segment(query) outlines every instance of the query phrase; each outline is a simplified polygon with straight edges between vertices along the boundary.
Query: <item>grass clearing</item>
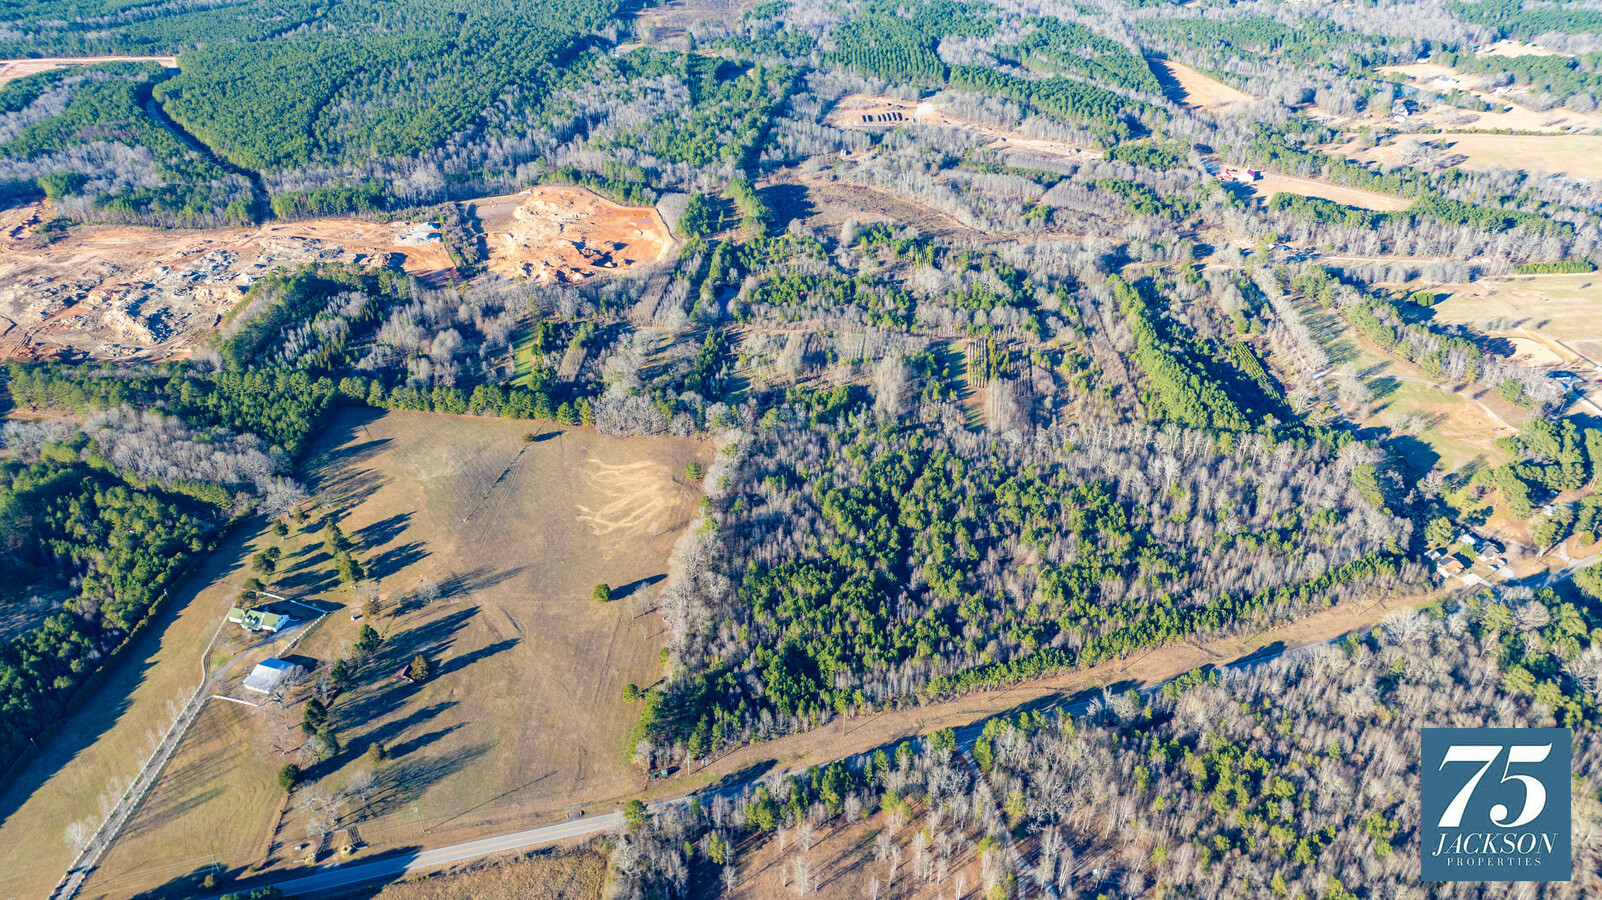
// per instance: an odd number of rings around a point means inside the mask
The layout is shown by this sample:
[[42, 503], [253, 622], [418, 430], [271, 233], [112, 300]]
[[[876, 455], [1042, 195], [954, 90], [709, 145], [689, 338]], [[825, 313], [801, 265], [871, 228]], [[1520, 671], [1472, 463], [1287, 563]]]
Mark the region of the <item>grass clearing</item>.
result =
[[386, 887], [374, 895], [369, 888], [358, 895], [376, 900], [600, 900], [607, 872], [607, 858], [603, 850], [586, 847], [572, 852], [537, 854], [511, 860], [471, 864]]
[[[580, 800], [599, 812], [642, 786], [625, 744], [638, 709], [620, 698], [624, 684], [650, 685], [661, 677], [657, 654], [663, 626], [653, 604], [669, 551], [693, 515], [701, 487], [683, 479], [688, 462], [710, 463], [706, 445], [681, 438], [615, 439], [585, 428], [549, 431], [526, 443], [530, 422], [398, 412], [345, 411], [336, 417], [309, 456], [307, 480], [325, 500], [376, 582], [389, 609], [374, 622], [386, 643], [362, 669], [358, 685], [332, 703], [331, 719], [345, 750], [323, 764], [311, 762], [265, 860], [261, 858], [277, 805], [241, 801], [257, 788], [240, 780], [272, 776], [289, 759], [260, 740], [270, 718], [241, 707], [253, 727], [227, 750], [195, 733], [136, 818], [161, 822], [164, 836], [215, 830], [235, 836], [218, 861], [233, 874], [253, 865], [288, 874], [307, 857], [309, 813], [300, 804], [318, 791], [337, 798], [361, 771], [376, 776], [369, 800], [342, 803], [338, 829], [357, 824], [364, 844], [357, 860], [397, 847], [445, 845], [541, 820]], [[194, 849], [172, 840], [118, 844], [84, 896], [128, 896], [172, 883], [169, 893], [189, 889]], [[275, 584], [287, 595], [343, 599], [318, 535], [285, 551], [285, 572]], [[348, 654], [362, 624], [339, 611], [306, 637], [294, 653], [326, 664]], [[435, 676], [413, 687], [390, 676], [421, 652], [434, 664]], [[390, 750], [390, 759], [374, 767], [364, 755], [375, 740]], [[424, 582], [438, 585], [438, 600], [406, 602]], [[612, 585], [614, 602], [599, 605], [590, 594], [601, 581]], [[300, 703], [287, 710], [298, 723]]]
[[1432, 308], [1436, 323], [1465, 325], [1494, 337], [1519, 337], [1539, 341], [1570, 364], [1581, 358], [1602, 363], [1602, 334], [1595, 326], [1602, 314], [1602, 272], [1559, 275], [1517, 276], [1442, 287], [1437, 291], [1447, 296]]
[[1529, 171], [1587, 179], [1602, 179], [1602, 134], [1493, 134], [1450, 132], [1449, 133], [1397, 135], [1383, 146], [1357, 152], [1354, 157], [1364, 161], [1378, 161], [1387, 165], [1393, 164], [1408, 148], [1421, 144], [1433, 145], [1449, 160], [1461, 158], [1456, 167], [1468, 170], [1485, 170], [1495, 168]]
[[1154, 72], [1176, 95], [1175, 99], [1195, 109], [1203, 109], [1220, 114], [1231, 115], [1243, 113], [1259, 105], [1261, 101], [1212, 77], [1175, 61], [1151, 59]]
[[1286, 193], [1322, 198], [1353, 207], [1382, 211], [1399, 211], [1407, 208], [1412, 202], [1404, 198], [1302, 178], [1268, 173], [1264, 173], [1260, 178], [1247, 186], [1254, 195], [1266, 201], [1275, 194]]

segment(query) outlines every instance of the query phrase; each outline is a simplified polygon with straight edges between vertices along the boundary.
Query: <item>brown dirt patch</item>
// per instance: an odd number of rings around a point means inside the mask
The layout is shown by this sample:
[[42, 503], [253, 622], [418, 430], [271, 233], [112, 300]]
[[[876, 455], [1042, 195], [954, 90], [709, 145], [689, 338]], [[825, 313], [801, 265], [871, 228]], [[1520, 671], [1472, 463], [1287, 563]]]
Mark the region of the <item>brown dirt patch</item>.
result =
[[99, 57], [66, 57], [0, 60], [0, 85], [29, 75], [75, 65], [89, 65], [111, 62], [157, 62], [167, 68], [177, 68], [177, 59], [173, 56], [101, 56]]
[[400, 269], [426, 279], [437, 280], [455, 273], [444, 245], [419, 226], [402, 222], [384, 224], [353, 219], [323, 219], [294, 222], [270, 222], [256, 229], [167, 230], [134, 226], [78, 226], [64, 238], [48, 243], [37, 237], [34, 228], [51, 217], [47, 203], [0, 211], [0, 360], [72, 357], [112, 360], [158, 360], [180, 355], [218, 324], [223, 313], [237, 303], [251, 284], [267, 274], [311, 263], [335, 261]]
[[825, 119], [826, 124], [843, 129], [877, 131], [911, 123], [925, 124], [964, 130], [990, 140], [988, 146], [993, 149], [1076, 159], [1095, 159], [1103, 155], [1097, 149], [1066, 141], [1028, 136], [1019, 131], [951, 115], [941, 103], [910, 101], [878, 95], [852, 94], [842, 99]]
[[544, 185], [509, 197], [490, 198], [476, 203], [490, 250], [490, 268], [501, 275], [534, 279], [542, 283], [574, 283], [658, 262], [673, 244], [666, 224], [654, 208], [624, 207], [580, 187]]

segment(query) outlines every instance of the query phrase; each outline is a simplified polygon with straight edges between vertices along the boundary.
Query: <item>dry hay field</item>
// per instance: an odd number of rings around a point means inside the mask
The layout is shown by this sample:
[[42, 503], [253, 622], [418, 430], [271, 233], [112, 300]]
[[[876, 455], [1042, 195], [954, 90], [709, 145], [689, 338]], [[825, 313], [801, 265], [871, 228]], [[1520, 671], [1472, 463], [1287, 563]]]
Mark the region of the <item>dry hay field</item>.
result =
[[1095, 159], [1103, 155], [1098, 149], [1067, 141], [1029, 136], [1017, 130], [952, 115], [941, 102], [929, 101], [914, 101], [873, 94], [850, 94], [840, 100], [825, 119], [825, 123], [835, 128], [855, 130], [871, 130], [891, 129], [903, 124], [916, 123], [964, 130], [989, 141], [987, 146], [994, 149], [1073, 159]]
[[[61, 730], [41, 746], [43, 750], [0, 795], [0, 897], [44, 897], [68, 869], [75, 851], [66, 841], [68, 826], [81, 821], [96, 824], [138, 771], [154, 745], [202, 679], [201, 663], [210, 645], [212, 663], [226, 660], [232, 650], [243, 649], [236, 633], [219, 632], [221, 620], [238, 593], [238, 586], [249, 574], [242, 563], [265, 543], [266, 533], [238, 532], [206, 559], [114, 668], [86, 705], [66, 720]], [[188, 845], [169, 847], [174, 856], [196, 857], [204, 863], [217, 844], [242, 839], [228, 833], [205, 834]], [[229, 796], [226, 801], [249, 806], [260, 802], [249, 792], [272, 780], [270, 774], [247, 769], [237, 773], [241, 781], [257, 786]], [[214, 727], [203, 717], [193, 735]]]
[[[339, 807], [339, 842], [353, 824], [366, 846], [356, 859], [401, 846], [439, 846], [554, 820], [575, 802], [602, 813], [642, 785], [626, 747], [638, 708], [621, 700], [623, 685], [656, 683], [662, 623], [653, 606], [671, 547], [693, 515], [701, 489], [683, 478], [687, 463], [711, 461], [705, 445], [681, 438], [615, 439], [583, 427], [549, 432], [525, 442], [534, 423], [417, 413], [350, 411], [336, 417], [309, 458], [306, 477], [351, 539], [385, 601], [386, 612], [371, 623], [386, 637], [383, 649], [362, 668], [358, 685], [332, 703], [332, 720], [345, 750], [325, 763], [315, 763], [280, 820], [273, 777], [287, 760], [271, 741], [298, 723], [304, 688], [281, 711], [213, 701], [85, 890], [84, 897], [122, 897], [163, 888], [162, 895], [186, 896], [212, 852], [231, 875], [252, 867], [290, 874], [310, 855], [306, 801], [320, 794], [338, 797], [359, 773], [372, 773], [375, 786], [366, 803], [349, 800]], [[295, 530], [274, 588], [289, 595], [352, 603], [350, 589], [336, 583], [319, 536]], [[294, 658], [327, 664], [348, 654], [361, 625], [345, 609], [330, 616], [294, 649]], [[430, 658], [437, 674], [419, 686], [398, 683], [389, 676], [421, 652]], [[374, 767], [364, 755], [375, 740], [390, 750], [390, 759]], [[612, 584], [615, 600], [603, 606], [591, 598], [593, 586]]]
[[473, 201], [471, 206], [483, 225], [490, 254], [489, 269], [508, 277], [533, 279], [541, 283], [574, 283], [659, 262], [673, 245], [668, 227], [654, 207], [629, 207], [620, 205], [583, 188], [547, 184], [516, 194]]
[[1432, 145], [1447, 159], [1464, 158], [1455, 166], [1470, 170], [1501, 168], [1589, 179], [1602, 179], [1602, 135], [1588, 134], [1491, 134], [1470, 132], [1411, 135], [1397, 135], [1383, 146], [1347, 151], [1347, 155], [1364, 162], [1377, 161], [1388, 165], [1394, 163], [1408, 148], [1422, 144]]
[[455, 271], [442, 242], [416, 243], [417, 226], [402, 222], [384, 224], [353, 219], [318, 219], [295, 222], [270, 222], [256, 229], [171, 230], [134, 226], [77, 226], [61, 239], [48, 243], [35, 237], [35, 228], [52, 217], [47, 202], [0, 211], [0, 358], [42, 359], [65, 355], [114, 360], [160, 360], [182, 353], [211, 330], [254, 280], [272, 272], [318, 262], [344, 262], [384, 267], [394, 265], [427, 280], [450, 276]]
[[1235, 115], [1248, 112], [1260, 104], [1258, 99], [1185, 65], [1169, 60], [1154, 60], [1152, 62], [1154, 72], [1161, 80], [1170, 81], [1172, 87], [1177, 88], [1175, 99], [1195, 109], [1201, 109], [1223, 115]]
[[1258, 180], [1247, 185], [1254, 196], [1267, 200], [1277, 193], [1288, 193], [1322, 198], [1349, 206], [1380, 211], [1397, 211], [1407, 208], [1411, 201], [1399, 197], [1307, 179], [1269, 173], [1265, 173]]
[[565, 852], [536, 853], [504, 861], [486, 861], [467, 864], [421, 878], [386, 886], [375, 894], [369, 888], [354, 895], [373, 900], [600, 900], [607, 875], [606, 849], [592, 846]]
[[90, 65], [113, 62], [156, 62], [166, 68], [177, 68], [177, 59], [173, 56], [99, 56], [97, 57], [67, 57], [0, 60], [0, 85], [30, 75], [74, 65]]
[[1551, 56], [1556, 55], [1564, 55], [1533, 43], [1528, 43], [1511, 39], [1504, 39], [1485, 46], [1475, 53], [1479, 57]]
[[1444, 286], [1437, 291], [1448, 296], [1433, 307], [1435, 322], [1466, 325], [1495, 337], [1520, 338], [1546, 348], [1541, 360], [1575, 366], [1585, 362], [1602, 363], [1602, 272], [1569, 275], [1523, 276], [1483, 280], [1470, 284]]

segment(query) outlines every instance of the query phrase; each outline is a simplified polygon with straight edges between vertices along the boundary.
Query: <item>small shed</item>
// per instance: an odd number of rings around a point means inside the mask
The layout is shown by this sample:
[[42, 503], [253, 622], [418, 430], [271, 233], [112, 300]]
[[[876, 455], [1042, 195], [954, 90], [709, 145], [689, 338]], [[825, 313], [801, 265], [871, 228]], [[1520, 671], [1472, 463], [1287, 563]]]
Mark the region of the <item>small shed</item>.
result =
[[270, 657], [258, 664], [242, 684], [245, 689], [261, 693], [269, 693], [294, 672], [297, 666], [287, 661]]

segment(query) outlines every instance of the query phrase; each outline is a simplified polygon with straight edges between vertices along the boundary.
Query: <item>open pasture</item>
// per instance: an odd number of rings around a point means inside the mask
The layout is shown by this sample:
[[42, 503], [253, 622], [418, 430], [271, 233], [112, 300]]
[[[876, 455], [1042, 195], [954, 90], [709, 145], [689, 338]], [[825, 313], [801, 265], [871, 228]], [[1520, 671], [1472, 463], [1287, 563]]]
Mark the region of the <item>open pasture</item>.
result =
[[[279, 750], [285, 730], [296, 733], [310, 684], [288, 693], [282, 708], [209, 708], [199, 723], [84, 895], [111, 898], [155, 890], [181, 895], [194, 887], [193, 848], [176, 836], [229, 835], [206, 846], [227, 872], [293, 869], [310, 857], [320, 841], [316, 806], [332, 804], [337, 847], [355, 825], [367, 855], [402, 846], [449, 844], [514, 823], [538, 821], [580, 801], [601, 812], [641, 785], [627, 745], [639, 708], [621, 699], [623, 686], [658, 681], [662, 622], [654, 603], [672, 546], [693, 516], [701, 486], [684, 478], [690, 461], [711, 462], [704, 445], [686, 438], [616, 439], [582, 428], [552, 431], [530, 422], [396, 412], [351, 412], [336, 417], [311, 455], [305, 476], [323, 502], [315, 517], [336, 519], [384, 598], [381, 615], [353, 622], [354, 608], [333, 614], [295, 648], [294, 657], [326, 665], [350, 655], [360, 627], [371, 623], [384, 637], [382, 646], [360, 666], [355, 684], [331, 704], [330, 719], [343, 749], [325, 761]], [[286, 595], [344, 598], [318, 534], [296, 543], [273, 587]], [[271, 782], [287, 761], [307, 770], [280, 821], [274, 784], [263, 796], [254, 785]], [[416, 686], [391, 677], [419, 654], [429, 659], [435, 674]], [[374, 741], [388, 749], [388, 760], [375, 765], [365, 755]], [[603, 581], [613, 587], [612, 603], [597, 603], [591, 591]]]

